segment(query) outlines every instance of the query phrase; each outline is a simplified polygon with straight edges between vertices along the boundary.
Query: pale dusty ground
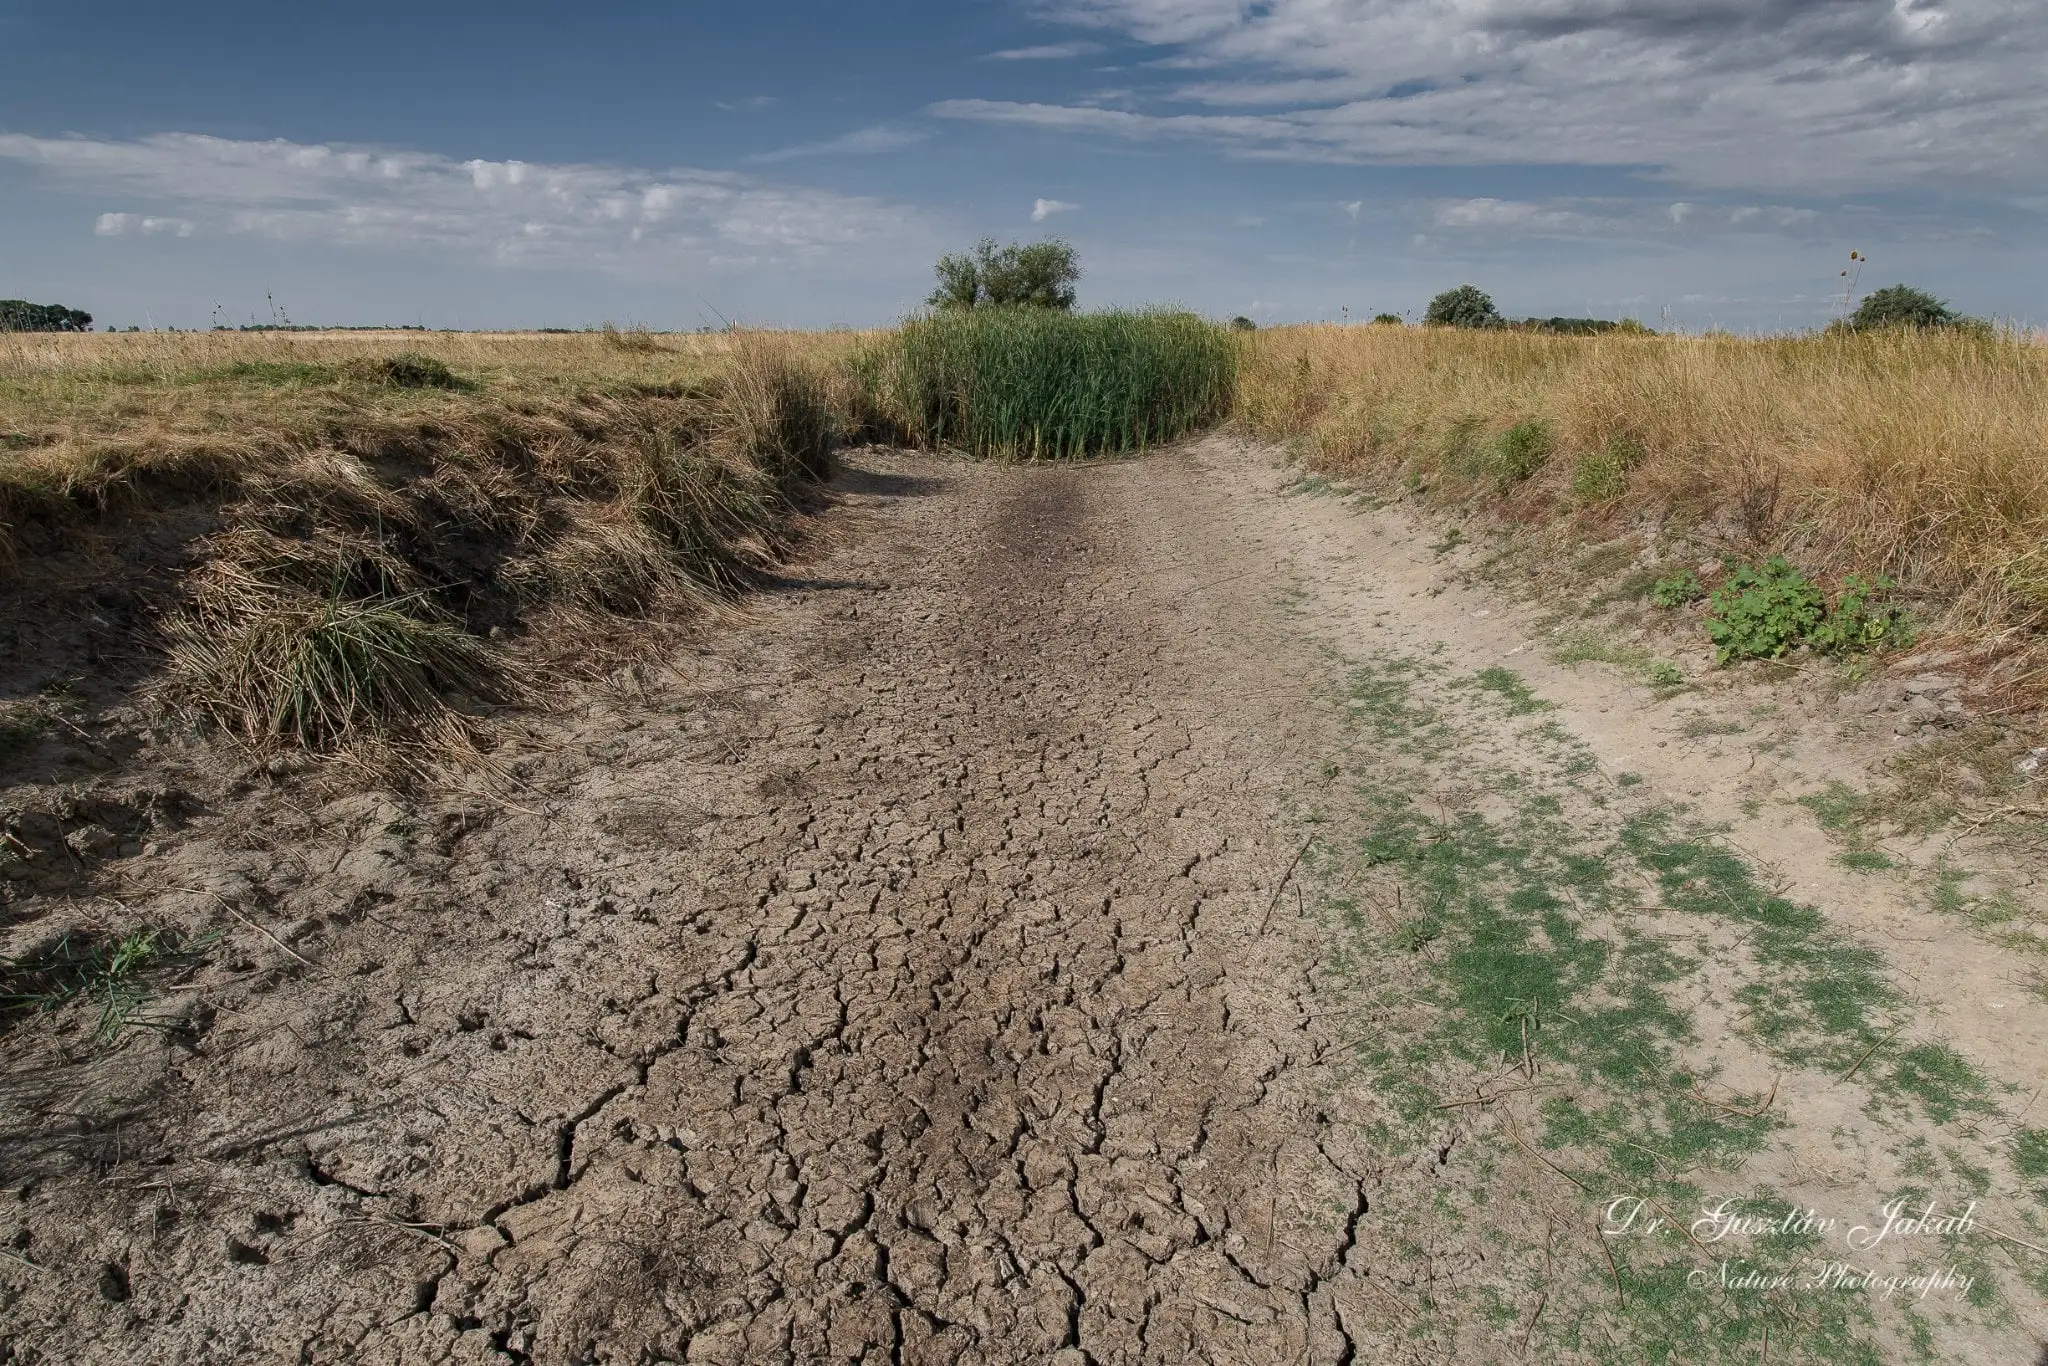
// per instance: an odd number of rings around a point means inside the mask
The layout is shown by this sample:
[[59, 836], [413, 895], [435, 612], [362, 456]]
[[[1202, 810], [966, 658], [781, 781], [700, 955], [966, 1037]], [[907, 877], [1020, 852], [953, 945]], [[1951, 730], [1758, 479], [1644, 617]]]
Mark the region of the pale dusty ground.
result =
[[[2012, 965], [1914, 903], [1905, 884], [1847, 872], [1804, 811], [1776, 802], [1868, 761], [1816, 732], [1759, 766], [1737, 741], [1680, 739], [1678, 709], [1748, 706], [1736, 692], [1660, 703], [1600, 666], [1557, 667], [1532, 642], [1533, 610], [1455, 583], [1404, 515], [1291, 496], [1270, 454], [1216, 439], [1176, 453], [1091, 467], [1001, 468], [874, 452], [854, 456], [829, 548], [684, 654], [642, 667], [565, 715], [511, 721], [496, 756], [520, 781], [502, 795], [334, 795], [289, 775], [211, 796], [186, 827], [94, 874], [127, 911], [221, 929], [223, 940], [151, 1007], [186, 1024], [94, 1055], [82, 1017], [30, 1024], [9, 1041], [0, 1145], [0, 1361], [501, 1361], [1418, 1362], [1601, 1358], [1594, 1345], [1551, 1342], [1562, 1321], [1603, 1314], [1606, 1268], [1581, 1233], [1601, 1194], [1546, 1188], [1528, 1245], [1501, 1240], [1546, 1174], [1507, 1143], [1493, 1107], [1454, 1108], [1404, 1126], [1352, 1060], [1361, 1042], [1411, 1017], [1369, 1005], [1420, 969], [1396, 956], [1343, 976], [1328, 968], [1344, 928], [1317, 908], [1340, 874], [1298, 862], [1346, 799], [1326, 760], [1374, 781], [1329, 694], [1347, 659], [1430, 651], [1455, 672], [1511, 665], [1609, 770], [1643, 775], [1630, 800], [1685, 800], [1837, 921], [1887, 951], [1926, 1022], [1995, 1077], [2035, 1088], [2048, 1073], [2048, 1003], [2007, 983]], [[1786, 1091], [1784, 1136], [1749, 1172], [1802, 1202], [1865, 1206], [1885, 1184], [1886, 1138], [1850, 1086], [1822, 1076]], [[2048, 1315], [2009, 1287], [2004, 1318], [1946, 1322], [1936, 1346], [1956, 1360], [2030, 1361], [2048, 1339]], [[1718, 1033], [1704, 1000], [1699, 1046], [1734, 1088], [1759, 1090], [1772, 1068]], [[1493, 1188], [1504, 1206], [1479, 1218], [1440, 1213]], [[1506, 729], [1474, 739], [1513, 762]], [[1549, 1281], [1553, 1252], [1587, 1274]], [[1447, 1098], [1482, 1078], [1442, 1074]]]

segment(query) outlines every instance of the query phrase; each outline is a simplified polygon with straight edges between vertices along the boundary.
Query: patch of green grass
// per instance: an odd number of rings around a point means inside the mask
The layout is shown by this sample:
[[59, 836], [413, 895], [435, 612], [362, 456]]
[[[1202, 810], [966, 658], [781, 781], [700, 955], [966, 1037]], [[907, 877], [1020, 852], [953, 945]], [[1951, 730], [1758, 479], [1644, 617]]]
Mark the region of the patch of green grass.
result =
[[1491, 666], [1474, 674], [1474, 681], [1480, 689], [1498, 695], [1507, 701], [1510, 714], [1521, 715], [1553, 709], [1555, 704], [1538, 697], [1523, 679], [1513, 671], [1499, 666]]
[[1989, 1088], [1982, 1074], [1956, 1051], [1940, 1043], [1924, 1043], [1905, 1050], [1895, 1058], [1889, 1079], [1897, 1089], [1918, 1098], [1931, 1118], [1943, 1125], [1951, 1122], [1966, 1111], [1988, 1114], [1995, 1110], [1984, 1098]]
[[2048, 1129], [2024, 1128], [2013, 1137], [2011, 1159], [2015, 1171], [2027, 1181], [2048, 1180]]
[[1546, 464], [1554, 448], [1554, 439], [1548, 424], [1537, 420], [1525, 420], [1508, 429], [1499, 439], [1494, 455], [1494, 466], [1497, 477], [1504, 483], [1520, 482], [1532, 476]]
[[1823, 829], [1835, 835], [1849, 835], [1862, 828], [1869, 803], [1869, 797], [1838, 779], [1831, 780], [1822, 791], [1799, 798], [1798, 804], [1809, 809]]
[[189, 961], [211, 942], [211, 936], [187, 940], [174, 931], [147, 926], [112, 940], [79, 939], [67, 935], [51, 950], [33, 959], [0, 962], [0, 1022], [10, 1023], [27, 1014], [50, 1011], [74, 1000], [84, 1000], [99, 1008], [92, 1040], [105, 1048], [117, 1043], [131, 1026], [160, 1027], [161, 1023], [138, 1013], [147, 998], [146, 979], [152, 969]]
[[1441, 540], [1432, 544], [1428, 547], [1438, 559], [1465, 544], [1465, 538], [1461, 528], [1454, 526], [1447, 528]]
[[1881, 851], [1874, 849], [1850, 849], [1837, 854], [1837, 862], [1850, 870], [1869, 872], [1890, 871], [1898, 866], [1893, 859]]

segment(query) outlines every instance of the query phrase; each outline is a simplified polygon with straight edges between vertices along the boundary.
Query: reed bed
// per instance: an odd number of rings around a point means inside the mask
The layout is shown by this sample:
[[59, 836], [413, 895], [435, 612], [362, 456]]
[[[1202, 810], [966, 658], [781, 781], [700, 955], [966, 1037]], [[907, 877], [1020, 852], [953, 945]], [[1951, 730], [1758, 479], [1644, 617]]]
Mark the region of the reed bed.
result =
[[1143, 450], [1210, 425], [1226, 416], [1233, 397], [1237, 352], [1229, 332], [1190, 313], [1165, 310], [1074, 315], [1038, 309], [998, 308], [936, 313], [877, 339], [856, 354], [852, 367], [876, 433], [911, 445], [958, 448], [974, 455], [1010, 459], [1058, 459]]

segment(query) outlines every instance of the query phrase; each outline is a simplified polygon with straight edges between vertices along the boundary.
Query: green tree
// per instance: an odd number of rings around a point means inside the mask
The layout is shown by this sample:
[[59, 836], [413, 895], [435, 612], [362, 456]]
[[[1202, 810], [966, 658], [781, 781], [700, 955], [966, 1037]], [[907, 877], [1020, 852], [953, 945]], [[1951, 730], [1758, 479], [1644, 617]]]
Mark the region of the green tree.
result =
[[21, 300], [0, 300], [0, 332], [81, 332], [89, 330], [93, 320], [91, 315], [82, 311], [55, 304], [36, 304]]
[[972, 252], [941, 256], [934, 269], [940, 284], [926, 300], [930, 306], [943, 309], [1001, 306], [1039, 307], [1061, 311], [1072, 310], [1076, 301], [1074, 285], [1082, 274], [1074, 248], [1057, 238], [1032, 244], [1000, 246], [991, 238], [983, 238]]
[[1256, 323], [1248, 317], [1241, 315], [1231, 318], [1230, 326], [1233, 330], [1246, 332], [1255, 331], [1257, 327]]
[[1850, 321], [1851, 327], [1861, 330], [1895, 327], [1943, 327], [1956, 325], [1965, 320], [1944, 302], [1928, 292], [1902, 284], [1873, 291], [1863, 299]]
[[1397, 314], [1383, 312], [1375, 315], [1372, 321], [1377, 325], [1403, 325], [1403, 319]]
[[1464, 284], [1435, 296], [1429, 304], [1424, 320], [1426, 324], [1474, 328], [1498, 327], [1503, 321], [1490, 296], [1473, 285]]

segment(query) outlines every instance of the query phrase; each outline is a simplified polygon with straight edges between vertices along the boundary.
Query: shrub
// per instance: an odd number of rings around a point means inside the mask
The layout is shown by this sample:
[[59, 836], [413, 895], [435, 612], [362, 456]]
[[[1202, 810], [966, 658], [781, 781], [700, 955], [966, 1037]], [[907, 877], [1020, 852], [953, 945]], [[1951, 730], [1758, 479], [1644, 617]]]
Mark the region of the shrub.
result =
[[1465, 284], [1439, 294], [1430, 302], [1424, 320], [1426, 324], [1472, 328], [1488, 328], [1501, 326], [1503, 321], [1489, 295], [1470, 284]]
[[1538, 471], [1548, 459], [1553, 447], [1553, 438], [1549, 427], [1540, 421], [1526, 420], [1513, 426], [1500, 437], [1495, 454], [1496, 471], [1504, 482], [1524, 481]]
[[1673, 610], [1706, 596], [1706, 590], [1695, 573], [1690, 570], [1685, 570], [1658, 578], [1652, 586], [1651, 598], [1655, 607], [1666, 610]]
[[939, 309], [1016, 306], [1071, 311], [1076, 301], [1075, 285], [1082, 273], [1072, 246], [1056, 239], [1020, 246], [1014, 243], [1000, 248], [993, 238], [984, 238], [971, 253], [943, 255], [934, 268], [940, 284], [928, 298], [927, 305]]
[[1375, 315], [1372, 320], [1374, 324], [1399, 326], [1404, 324], [1403, 318], [1397, 314], [1383, 312]]
[[1248, 332], [1255, 331], [1257, 327], [1256, 323], [1249, 318], [1241, 315], [1232, 318], [1229, 325], [1234, 331]]
[[879, 435], [925, 446], [956, 446], [975, 454], [1030, 458], [1059, 458], [1138, 449], [1183, 435], [1223, 416], [1230, 409], [1238, 355], [1227, 330], [1186, 312], [1162, 311], [1070, 315], [1041, 309], [947, 310], [911, 322], [858, 355], [853, 365]]
[[1944, 302], [1929, 293], [1903, 284], [1899, 284], [1874, 291], [1865, 297], [1850, 320], [1850, 327], [1859, 330], [1893, 327], [1940, 327], [1957, 325], [1965, 320]]
[[1773, 555], [1761, 566], [1739, 566], [1712, 596], [1706, 631], [1716, 647], [1717, 664], [1744, 658], [1777, 658], [1806, 641], [1826, 616], [1825, 596], [1781, 555]]

